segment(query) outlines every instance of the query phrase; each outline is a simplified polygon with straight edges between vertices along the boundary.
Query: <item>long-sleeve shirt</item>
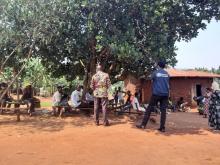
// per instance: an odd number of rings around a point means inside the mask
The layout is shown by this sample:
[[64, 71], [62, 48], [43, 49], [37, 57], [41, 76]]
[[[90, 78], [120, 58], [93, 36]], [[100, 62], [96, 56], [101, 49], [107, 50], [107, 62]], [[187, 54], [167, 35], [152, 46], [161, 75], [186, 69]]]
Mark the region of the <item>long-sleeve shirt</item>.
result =
[[138, 97], [134, 97], [134, 98], [132, 102], [132, 106], [134, 110], [136, 110], [145, 112], [145, 108], [140, 106], [139, 102], [137, 98]]
[[93, 89], [94, 97], [103, 98], [107, 98], [108, 96], [108, 90], [111, 84], [111, 82], [108, 74], [101, 71], [99, 71], [94, 75], [93, 75], [90, 87]]
[[81, 94], [80, 91], [75, 90], [75, 91], [72, 92], [71, 97], [71, 102], [72, 106], [76, 108], [77, 107], [81, 104], [80, 97]]
[[94, 100], [93, 96], [89, 93], [87, 92], [85, 96], [85, 100], [88, 102], [94, 101]]
[[52, 99], [53, 106], [55, 106], [59, 104], [61, 100], [62, 95], [61, 94], [59, 91], [56, 91], [53, 96]]

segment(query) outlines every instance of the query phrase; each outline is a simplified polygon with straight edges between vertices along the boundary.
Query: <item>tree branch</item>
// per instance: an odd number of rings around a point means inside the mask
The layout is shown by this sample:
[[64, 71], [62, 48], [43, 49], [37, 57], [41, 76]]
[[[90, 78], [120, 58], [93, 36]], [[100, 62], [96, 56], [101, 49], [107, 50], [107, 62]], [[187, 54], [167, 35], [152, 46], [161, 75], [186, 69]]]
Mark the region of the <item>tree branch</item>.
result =
[[2, 71], [6, 63], [14, 53], [16, 50], [21, 44], [21, 43], [18, 45], [17, 45], [7, 58], [5, 60], [1, 66], [0, 72], [1, 71]]
[[0, 98], [1, 101], [4, 96], [8, 91], [13, 84], [16, 80], [18, 77], [22, 72], [25, 68], [28, 60], [29, 60], [32, 54], [33, 47], [35, 43], [36, 42], [33, 42], [30, 48], [27, 58], [27, 60], [23, 65], [20, 70], [17, 74], [9, 84], [8, 86], [1, 95]]

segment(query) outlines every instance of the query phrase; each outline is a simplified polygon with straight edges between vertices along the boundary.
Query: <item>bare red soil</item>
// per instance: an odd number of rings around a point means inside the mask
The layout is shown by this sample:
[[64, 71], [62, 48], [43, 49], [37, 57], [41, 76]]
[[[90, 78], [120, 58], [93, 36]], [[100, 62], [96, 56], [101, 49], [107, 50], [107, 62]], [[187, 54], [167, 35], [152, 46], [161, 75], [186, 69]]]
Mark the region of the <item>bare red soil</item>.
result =
[[[12, 115], [6, 115], [0, 116], [0, 156], [0, 165], [63, 165], [67, 164], [76, 165], [92, 164], [97, 165], [121, 165], [125, 164], [130, 165], [220, 165], [220, 132], [210, 130], [207, 125], [207, 119], [203, 118], [193, 111], [188, 113], [173, 113], [168, 115], [167, 124], [167, 132], [163, 134], [156, 131], [160, 123], [154, 124], [150, 123], [147, 130], [139, 130], [135, 128], [135, 124], [140, 122], [140, 118], [134, 115], [128, 116], [127, 115], [119, 116], [110, 115], [111, 127], [97, 126], [93, 125], [93, 119], [82, 114], [76, 114], [61, 119], [45, 115], [32, 117], [26, 116], [21, 117], [22, 122], [16, 122], [16, 117]], [[159, 115], [156, 120], [159, 121]]]

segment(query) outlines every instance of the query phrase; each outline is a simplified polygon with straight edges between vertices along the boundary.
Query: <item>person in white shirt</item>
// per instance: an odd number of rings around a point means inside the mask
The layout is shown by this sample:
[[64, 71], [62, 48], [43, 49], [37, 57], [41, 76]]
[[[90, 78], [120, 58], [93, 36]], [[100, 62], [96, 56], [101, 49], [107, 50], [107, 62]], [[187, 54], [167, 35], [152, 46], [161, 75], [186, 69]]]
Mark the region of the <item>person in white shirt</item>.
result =
[[85, 97], [86, 103], [90, 104], [88, 105], [93, 105], [94, 103], [94, 98], [92, 94], [91, 95], [92, 92], [90, 88], [87, 93], [86, 91]]
[[60, 110], [60, 109], [59, 105], [61, 100], [62, 94], [62, 88], [63, 87], [59, 86], [58, 85], [57, 90], [54, 94], [52, 98], [52, 106], [54, 116], [56, 113], [56, 109], [57, 107], [59, 112]]
[[118, 87], [118, 99], [119, 105], [123, 105], [124, 104], [124, 100], [123, 93], [125, 92], [121, 91], [121, 87]]
[[145, 112], [146, 111], [146, 107], [144, 107], [140, 106], [138, 99], [138, 94], [136, 91], [135, 96], [132, 101], [132, 106], [134, 110]]
[[72, 106], [76, 108], [80, 106], [81, 104], [81, 87], [79, 86], [77, 86], [76, 90], [73, 91], [71, 95], [71, 102]]

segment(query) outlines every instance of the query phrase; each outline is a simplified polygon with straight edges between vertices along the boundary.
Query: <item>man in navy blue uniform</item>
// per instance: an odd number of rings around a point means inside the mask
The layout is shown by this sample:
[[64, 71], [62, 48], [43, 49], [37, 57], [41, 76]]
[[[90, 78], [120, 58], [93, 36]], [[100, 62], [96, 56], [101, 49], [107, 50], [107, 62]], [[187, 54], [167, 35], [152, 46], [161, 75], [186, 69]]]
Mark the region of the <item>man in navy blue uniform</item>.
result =
[[152, 94], [149, 105], [144, 115], [144, 117], [141, 124], [140, 125], [136, 125], [136, 127], [141, 129], [145, 129], [147, 124], [150, 117], [151, 112], [154, 111], [154, 107], [156, 106], [159, 101], [160, 105], [160, 109], [161, 113], [160, 127], [158, 130], [162, 132], [165, 132], [166, 113], [166, 109], [168, 105], [169, 89], [169, 74], [164, 69], [166, 65], [166, 63], [165, 61], [161, 61], [159, 62], [158, 63], [159, 69], [153, 72], [152, 76], [151, 77], [153, 82], [152, 85]]

